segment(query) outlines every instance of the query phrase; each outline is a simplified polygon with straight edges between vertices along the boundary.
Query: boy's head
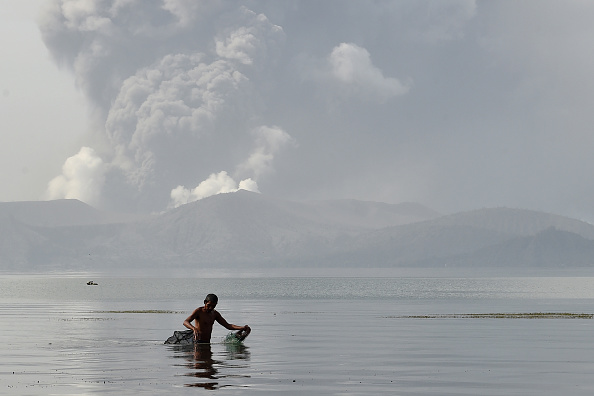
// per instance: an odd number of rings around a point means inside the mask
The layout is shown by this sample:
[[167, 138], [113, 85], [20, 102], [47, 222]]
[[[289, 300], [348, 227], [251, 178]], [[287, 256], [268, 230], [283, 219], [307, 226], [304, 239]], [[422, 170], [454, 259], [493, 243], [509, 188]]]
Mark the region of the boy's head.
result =
[[214, 294], [208, 294], [205, 299], [204, 301], [205, 307], [209, 310], [211, 310], [215, 308], [218, 302], [218, 297]]

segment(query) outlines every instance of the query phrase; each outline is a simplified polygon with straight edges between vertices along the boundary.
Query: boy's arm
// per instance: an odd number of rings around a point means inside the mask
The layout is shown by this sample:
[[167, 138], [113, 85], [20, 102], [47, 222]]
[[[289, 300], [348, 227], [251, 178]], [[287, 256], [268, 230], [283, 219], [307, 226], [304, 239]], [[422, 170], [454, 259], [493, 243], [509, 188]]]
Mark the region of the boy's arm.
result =
[[193, 326], [191, 322], [195, 320], [197, 324], [198, 323], [198, 319], [197, 321], [199, 309], [196, 309], [183, 323], [184, 326], [189, 329], [193, 331], [194, 335], [194, 338], [197, 339], [199, 330], [197, 327]]
[[215, 317], [215, 320], [221, 325], [227, 329], [230, 330], [248, 330], [250, 329], [248, 325], [242, 326], [238, 326], [233, 324], [229, 324], [220, 314], [217, 310]]

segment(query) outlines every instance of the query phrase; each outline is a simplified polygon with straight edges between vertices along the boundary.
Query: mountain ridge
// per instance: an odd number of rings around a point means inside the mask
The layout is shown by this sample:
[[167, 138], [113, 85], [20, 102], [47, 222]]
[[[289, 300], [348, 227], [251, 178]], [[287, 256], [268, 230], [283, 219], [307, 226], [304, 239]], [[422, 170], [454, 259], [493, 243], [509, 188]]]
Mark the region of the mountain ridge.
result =
[[[489, 208], [443, 215], [416, 203], [390, 204], [351, 200], [299, 202], [278, 199], [246, 191], [217, 195], [184, 205], [161, 214], [132, 219], [101, 212], [76, 201], [66, 201], [36, 205], [50, 210], [58, 205], [61, 209], [57, 220], [50, 222], [52, 215], [42, 213], [37, 221], [6, 209], [6, 203], [0, 203], [0, 238], [0, 271], [88, 270], [115, 271], [124, 268], [139, 270], [152, 268], [189, 269], [220, 267], [428, 267], [459, 266], [478, 267], [501, 266], [592, 266], [588, 258], [594, 253], [590, 246], [594, 239], [594, 226], [578, 220], [548, 213], [521, 209]], [[545, 260], [552, 246], [557, 248], [558, 256], [567, 260]]]

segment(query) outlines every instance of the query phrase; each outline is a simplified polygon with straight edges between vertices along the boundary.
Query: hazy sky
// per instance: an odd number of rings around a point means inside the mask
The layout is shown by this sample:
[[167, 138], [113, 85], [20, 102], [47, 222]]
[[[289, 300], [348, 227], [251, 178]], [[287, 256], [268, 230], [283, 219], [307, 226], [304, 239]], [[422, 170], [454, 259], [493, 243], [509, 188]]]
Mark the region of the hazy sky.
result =
[[158, 211], [216, 193], [243, 188], [288, 199], [352, 198], [389, 202], [416, 201], [445, 213], [486, 207], [503, 206], [542, 210], [594, 221], [594, 77], [594, 3], [587, 1], [308, 1], [86, 0], [0, 0], [0, 121], [1, 201], [77, 198], [98, 207], [122, 210]]

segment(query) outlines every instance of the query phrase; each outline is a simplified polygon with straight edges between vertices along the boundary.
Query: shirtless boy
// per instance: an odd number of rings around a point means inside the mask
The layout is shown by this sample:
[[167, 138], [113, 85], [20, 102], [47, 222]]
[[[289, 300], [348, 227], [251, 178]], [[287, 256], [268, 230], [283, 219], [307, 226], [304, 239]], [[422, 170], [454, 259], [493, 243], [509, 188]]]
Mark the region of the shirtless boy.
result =
[[[183, 323], [185, 327], [193, 331], [195, 343], [210, 343], [211, 336], [213, 325], [215, 321], [224, 327], [229, 330], [240, 330], [240, 334], [235, 334], [241, 339], [245, 338], [251, 330], [248, 325], [240, 326], [228, 323], [215, 308], [218, 302], [218, 297], [213, 294], [208, 294], [204, 301], [204, 306], [196, 309]], [[192, 321], [194, 321], [194, 325], [192, 325]]]

